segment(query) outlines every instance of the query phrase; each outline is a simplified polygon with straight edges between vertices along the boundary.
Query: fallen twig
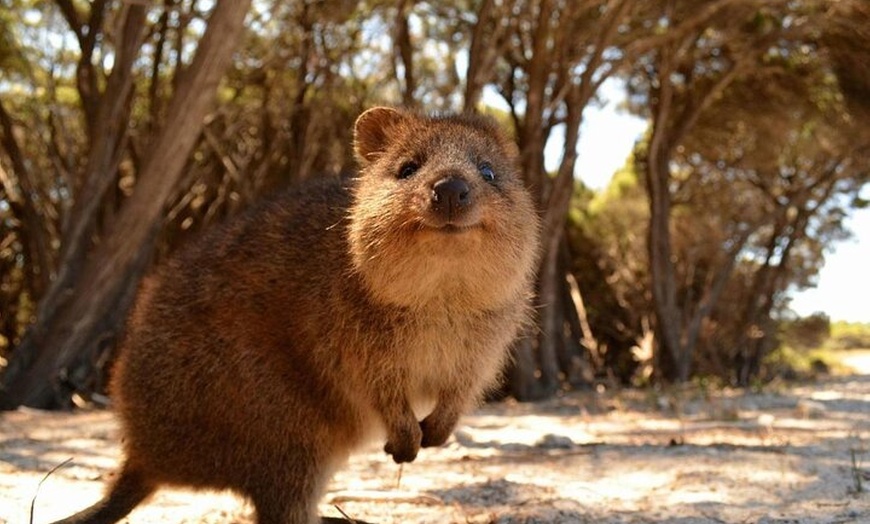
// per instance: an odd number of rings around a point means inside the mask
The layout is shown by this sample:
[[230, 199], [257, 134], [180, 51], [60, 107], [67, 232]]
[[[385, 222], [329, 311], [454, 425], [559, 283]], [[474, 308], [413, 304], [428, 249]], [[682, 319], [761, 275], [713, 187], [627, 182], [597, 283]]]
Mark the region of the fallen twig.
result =
[[29, 524], [33, 524], [33, 516], [35, 511], [35, 507], [36, 501], [38, 497], [40, 489], [42, 485], [54, 472], [68, 464], [74, 459], [71, 457], [60, 463], [55, 466], [44, 475], [37, 485], [36, 490], [32, 499], [30, 509]]

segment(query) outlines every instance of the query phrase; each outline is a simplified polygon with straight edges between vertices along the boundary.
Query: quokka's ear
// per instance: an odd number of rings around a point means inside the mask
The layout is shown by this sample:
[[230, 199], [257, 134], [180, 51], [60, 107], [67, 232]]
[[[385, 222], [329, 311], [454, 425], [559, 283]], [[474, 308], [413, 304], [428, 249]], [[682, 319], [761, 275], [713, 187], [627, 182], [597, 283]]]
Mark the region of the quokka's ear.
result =
[[362, 166], [368, 165], [384, 152], [394, 129], [410, 116], [400, 111], [387, 107], [374, 107], [364, 112], [357, 118], [354, 129], [354, 149], [357, 159]]

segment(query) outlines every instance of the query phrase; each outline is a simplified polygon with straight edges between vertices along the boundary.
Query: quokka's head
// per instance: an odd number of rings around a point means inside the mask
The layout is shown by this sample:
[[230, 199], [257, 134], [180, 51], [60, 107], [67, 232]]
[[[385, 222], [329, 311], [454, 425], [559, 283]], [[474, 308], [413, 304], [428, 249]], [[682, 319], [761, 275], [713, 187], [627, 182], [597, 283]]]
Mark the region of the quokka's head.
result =
[[401, 306], [420, 306], [442, 302], [464, 307], [488, 309], [497, 307], [526, 294], [538, 248], [538, 217], [518, 170], [518, 149], [492, 119], [476, 115], [425, 116], [380, 106], [364, 112], [355, 123], [354, 150], [361, 167], [351, 214], [350, 241], [355, 265], [376, 299]]

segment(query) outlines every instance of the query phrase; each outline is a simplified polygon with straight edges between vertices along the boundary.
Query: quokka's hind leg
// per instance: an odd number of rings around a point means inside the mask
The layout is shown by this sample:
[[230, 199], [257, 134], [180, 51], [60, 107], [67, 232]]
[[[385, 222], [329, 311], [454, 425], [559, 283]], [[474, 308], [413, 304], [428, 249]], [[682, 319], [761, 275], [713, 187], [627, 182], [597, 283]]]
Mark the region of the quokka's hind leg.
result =
[[[290, 451], [284, 456], [273, 456], [271, 461], [261, 457], [257, 469], [249, 468], [247, 481], [241, 491], [251, 499], [255, 508], [257, 524], [321, 524], [317, 512], [317, 506], [330, 476], [330, 472], [319, 459], [309, 454]], [[248, 466], [254, 466], [255, 463], [249, 462]]]
[[125, 465], [121, 470], [105, 497], [95, 504], [71, 516], [57, 522], [53, 524], [110, 524], [118, 521], [128, 514], [139, 504], [156, 490], [156, 486], [147, 480], [140, 472]]
[[319, 522], [316, 515], [316, 501], [309, 493], [301, 493], [293, 488], [298, 486], [277, 485], [269, 488], [262, 486], [248, 492], [256, 512], [256, 524], [315, 524]]
[[290, 500], [285, 503], [291, 506], [276, 505], [272, 503], [268, 503], [264, 500], [253, 499], [257, 514], [257, 524], [347, 524], [350, 522], [357, 524], [373, 524], [368, 522], [354, 519], [352, 522], [345, 518], [329, 517], [320, 517], [316, 516], [317, 499], [313, 500], [310, 506], [293, 506], [299, 502], [291, 497], [293, 496], [287, 496]]

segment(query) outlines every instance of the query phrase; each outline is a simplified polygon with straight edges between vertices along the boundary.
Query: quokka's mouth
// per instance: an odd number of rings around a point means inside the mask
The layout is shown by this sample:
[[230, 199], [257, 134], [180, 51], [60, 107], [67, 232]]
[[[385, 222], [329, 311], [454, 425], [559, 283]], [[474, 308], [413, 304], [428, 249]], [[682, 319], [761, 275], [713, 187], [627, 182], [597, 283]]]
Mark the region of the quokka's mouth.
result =
[[449, 234], [460, 234], [472, 231], [480, 228], [480, 224], [466, 225], [462, 225], [452, 224], [448, 223], [436, 229], [442, 233]]
[[421, 232], [427, 232], [432, 234], [455, 235], [459, 235], [466, 234], [485, 229], [483, 221], [476, 217], [468, 216], [458, 220], [453, 220], [429, 216], [431, 217], [422, 217], [416, 224], [416, 228]]
[[429, 223], [424, 225], [424, 229], [436, 233], [447, 235], [460, 235], [482, 230], [484, 226], [478, 222], [467, 224], [463, 224], [451, 222], [446, 223], [436, 224]]

